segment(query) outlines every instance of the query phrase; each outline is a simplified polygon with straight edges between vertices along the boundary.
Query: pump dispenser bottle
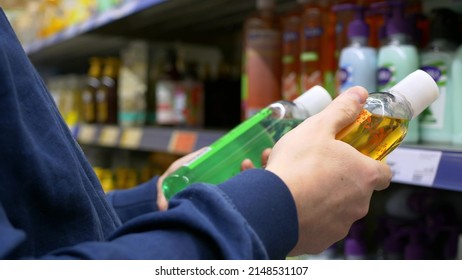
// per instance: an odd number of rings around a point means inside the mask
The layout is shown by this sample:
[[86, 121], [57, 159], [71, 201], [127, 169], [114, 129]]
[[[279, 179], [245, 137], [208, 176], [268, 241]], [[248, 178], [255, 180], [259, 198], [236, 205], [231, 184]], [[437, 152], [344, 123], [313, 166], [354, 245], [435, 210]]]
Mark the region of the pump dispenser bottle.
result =
[[416, 118], [422, 111], [438, 98], [439, 94], [438, 87], [432, 77], [422, 70], [417, 70], [407, 76], [388, 91], [370, 93], [363, 110], [355, 121], [338, 133], [336, 138], [350, 144], [362, 153], [374, 159], [382, 160], [401, 143], [405, 137], [408, 130], [409, 121]]
[[421, 54], [421, 69], [430, 74], [435, 80], [439, 86], [440, 96], [422, 115], [420, 123], [421, 140], [425, 142], [440, 143], [446, 144], [451, 143], [453, 130], [453, 122], [456, 121], [453, 115], [454, 92], [452, 92], [452, 82], [449, 78], [450, 76], [451, 66], [457, 46], [457, 42], [458, 26], [458, 15], [450, 9], [445, 8], [433, 9], [430, 27], [430, 43]]
[[240, 172], [240, 167], [243, 160], [247, 158], [251, 160], [256, 167], [260, 167], [261, 155], [266, 148], [270, 148], [286, 133], [298, 125], [305, 119], [319, 112], [327, 106], [331, 100], [329, 93], [324, 88], [316, 86], [296, 98], [293, 102], [283, 100], [273, 103], [239, 125], [206, 148], [202, 153], [167, 177], [163, 180], [163, 192], [168, 199], [192, 183], [197, 182], [205, 182], [215, 184], [221, 183]]
[[[411, 43], [411, 28], [408, 21], [404, 17], [404, 3], [401, 1], [389, 1], [370, 5], [374, 9], [380, 9], [386, 7], [389, 12], [385, 20], [385, 33], [388, 42], [379, 49], [377, 61], [378, 65], [377, 78], [378, 84], [377, 91], [385, 91], [389, 89], [409, 74], [418, 69], [420, 65], [419, 60], [419, 55], [416, 46]], [[411, 143], [415, 143], [419, 141], [419, 124], [417, 119], [410, 122], [407, 135], [403, 142]]]
[[344, 4], [334, 6], [334, 11], [355, 10], [355, 18], [349, 23], [347, 33], [350, 43], [348, 46], [342, 49], [340, 54], [338, 71], [339, 85], [338, 93], [342, 93], [352, 86], [362, 86], [371, 92], [376, 90], [376, 76], [375, 72], [377, 67], [377, 55], [375, 49], [367, 45], [369, 40], [369, 27], [364, 19], [365, 7], [352, 4]]

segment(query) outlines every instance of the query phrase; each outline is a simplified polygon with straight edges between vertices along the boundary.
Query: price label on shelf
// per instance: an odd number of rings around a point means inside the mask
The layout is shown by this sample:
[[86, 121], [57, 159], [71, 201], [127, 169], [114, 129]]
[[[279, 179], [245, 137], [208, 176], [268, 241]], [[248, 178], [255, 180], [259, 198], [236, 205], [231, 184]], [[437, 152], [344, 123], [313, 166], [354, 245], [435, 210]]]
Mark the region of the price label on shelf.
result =
[[398, 182], [432, 187], [433, 185], [441, 158], [443, 152], [439, 151], [422, 150], [406, 148], [398, 148], [391, 153], [386, 159], [387, 162], [391, 168], [393, 173], [393, 181]]
[[172, 152], [184, 153], [188, 153], [192, 152], [195, 146], [197, 139], [197, 134], [196, 132], [184, 131], [173, 131], [172, 135], [170, 140], [168, 149]]
[[123, 129], [120, 141], [120, 146], [124, 148], [128, 148], [135, 149], [139, 148], [143, 134], [143, 129], [138, 127], [128, 127]]
[[106, 146], [116, 146], [119, 137], [120, 131], [119, 127], [113, 126], [107, 126], [102, 128], [98, 143], [101, 145]]
[[95, 140], [97, 129], [95, 126], [91, 125], [82, 124], [79, 129], [77, 140], [82, 143], [87, 144], [93, 143], [96, 139]]

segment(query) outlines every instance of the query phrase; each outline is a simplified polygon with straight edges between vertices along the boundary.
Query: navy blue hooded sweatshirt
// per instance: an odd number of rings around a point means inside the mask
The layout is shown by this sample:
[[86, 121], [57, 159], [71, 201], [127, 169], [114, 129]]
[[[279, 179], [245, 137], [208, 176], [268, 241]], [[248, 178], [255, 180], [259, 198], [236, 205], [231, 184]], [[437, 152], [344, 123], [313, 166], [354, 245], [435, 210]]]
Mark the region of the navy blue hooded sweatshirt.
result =
[[156, 186], [157, 178], [127, 191], [117, 191], [106, 195], [86, 158], [61, 117], [45, 85], [25, 54], [4, 13], [0, 10], [0, 259], [269, 259], [283, 259], [296, 243], [298, 230], [295, 204], [286, 185], [273, 173], [259, 169], [246, 171], [218, 186], [203, 184], [192, 185], [169, 201], [169, 211], [156, 211]]

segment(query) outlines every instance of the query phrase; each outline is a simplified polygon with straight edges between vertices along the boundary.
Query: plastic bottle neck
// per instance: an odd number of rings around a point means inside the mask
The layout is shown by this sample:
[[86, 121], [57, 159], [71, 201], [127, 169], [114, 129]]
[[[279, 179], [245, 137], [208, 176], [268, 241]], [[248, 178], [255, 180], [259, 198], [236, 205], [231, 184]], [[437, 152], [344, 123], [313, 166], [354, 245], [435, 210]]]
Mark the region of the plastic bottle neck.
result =
[[367, 47], [368, 45], [368, 39], [365, 37], [359, 36], [355, 37], [357, 36], [350, 38], [350, 46], [353, 47], [358, 47], [356, 48], [363, 47]]
[[414, 111], [412, 106], [408, 99], [405, 96], [405, 95], [398, 91], [394, 90], [391, 90], [388, 92], [394, 96], [395, 96], [397, 102], [398, 102], [404, 105], [408, 111], [407, 119], [412, 119], [414, 115]]
[[436, 39], [431, 41], [426, 49], [429, 51], [438, 52], [453, 52], [456, 50], [457, 46], [457, 45], [450, 41], [446, 39]]
[[407, 35], [403, 33], [397, 33], [389, 36], [388, 41], [388, 45], [396, 45], [394, 46], [401, 45], [409, 45], [411, 41], [408, 35]]

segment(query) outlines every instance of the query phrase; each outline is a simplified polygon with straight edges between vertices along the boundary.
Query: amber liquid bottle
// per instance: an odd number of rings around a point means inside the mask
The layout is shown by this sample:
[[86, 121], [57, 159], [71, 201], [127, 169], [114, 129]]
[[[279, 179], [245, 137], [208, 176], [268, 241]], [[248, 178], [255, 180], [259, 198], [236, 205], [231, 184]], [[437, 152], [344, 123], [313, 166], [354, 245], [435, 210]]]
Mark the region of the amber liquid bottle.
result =
[[409, 121], [416, 118], [420, 113], [438, 98], [439, 94], [439, 89], [432, 77], [422, 70], [417, 70], [410, 74], [386, 92], [376, 92], [370, 93], [363, 110], [355, 121], [337, 134], [336, 138], [349, 144], [355, 148], [360, 152], [376, 160], [382, 160], [400, 144], [404, 139], [408, 130]]
[[118, 124], [118, 104], [117, 87], [119, 68], [120, 63], [118, 58], [106, 58], [103, 73], [101, 79], [101, 83], [99, 88], [96, 94], [97, 114], [97, 122], [103, 124]]
[[102, 69], [102, 59], [97, 57], [92, 57], [90, 60], [90, 65], [87, 78], [85, 90], [82, 93], [82, 118], [83, 122], [88, 123], [95, 123], [97, 114], [96, 97], [96, 93], [100, 86], [100, 81]]

